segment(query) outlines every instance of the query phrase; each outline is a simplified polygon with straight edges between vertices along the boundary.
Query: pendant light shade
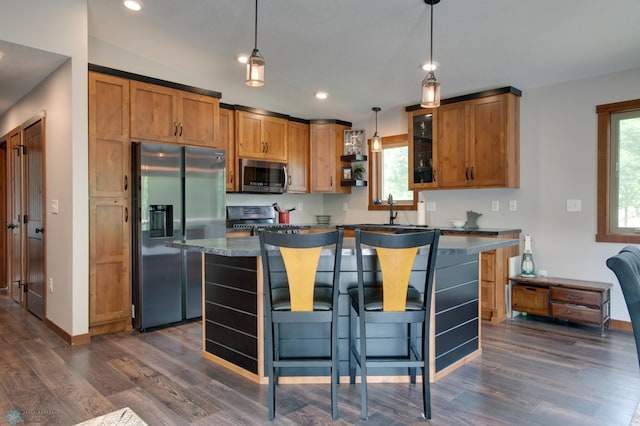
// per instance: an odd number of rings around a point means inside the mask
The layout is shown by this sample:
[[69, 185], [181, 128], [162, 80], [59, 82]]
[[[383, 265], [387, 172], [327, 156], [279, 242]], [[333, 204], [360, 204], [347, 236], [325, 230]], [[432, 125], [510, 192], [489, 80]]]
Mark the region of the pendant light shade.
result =
[[378, 112], [382, 109], [379, 107], [373, 107], [372, 109], [375, 113], [375, 132], [371, 140], [371, 151], [374, 152], [381, 152], [382, 148], [382, 141], [380, 135], [379, 137], [378, 130], [377, 126], [378, 124], [377, 120]]
[[257, 38], [258, 16], [258, 0], [255, 0], [255, 16], [254, 39], [254, 48], [250, 57], [248, 58], [246, 67], [246, 79], [245, 84], [250, 87], [260, 87], [264, 86], [265, 62], [257, 47]]
[[[440, 84], [436, 77], [432, 68], [422, 82], [421, 107], [428, 108], [438, 107], [440, 104]], [[440, 0], [424, 0], [426, 4], [430, 5], [431, 18], [430, 31], [430, 64], [433, 64], [433, 5], [439, 3]]]

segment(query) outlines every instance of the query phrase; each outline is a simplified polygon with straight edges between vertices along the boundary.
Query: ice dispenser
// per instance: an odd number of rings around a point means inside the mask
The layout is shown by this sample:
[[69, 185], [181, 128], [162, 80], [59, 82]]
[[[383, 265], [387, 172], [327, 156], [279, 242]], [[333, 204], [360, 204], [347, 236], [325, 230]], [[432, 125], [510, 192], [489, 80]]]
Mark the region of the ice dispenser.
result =
[[154, 238], [173, 237], [173, 205], [150, 205], [150, 210], [149, 214], [150, 222], [150, 237]]

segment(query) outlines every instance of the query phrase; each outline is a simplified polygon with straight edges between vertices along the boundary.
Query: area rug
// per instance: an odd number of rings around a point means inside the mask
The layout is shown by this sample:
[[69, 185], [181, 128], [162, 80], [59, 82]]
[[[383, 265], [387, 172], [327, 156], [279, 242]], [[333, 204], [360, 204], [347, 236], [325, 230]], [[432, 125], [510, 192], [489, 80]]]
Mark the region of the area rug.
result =
[[139, 417], [136, 414], [131, 408], [125, 406], [125, 408], [91, 419], [76, 425], [77, 426], [102, 426], [100, 425], [109, 426], [147, 426], [147, 424]]
[[634, 414], [629, 425], [632, 426], [640, 426], [640, 401], [637, 406]]

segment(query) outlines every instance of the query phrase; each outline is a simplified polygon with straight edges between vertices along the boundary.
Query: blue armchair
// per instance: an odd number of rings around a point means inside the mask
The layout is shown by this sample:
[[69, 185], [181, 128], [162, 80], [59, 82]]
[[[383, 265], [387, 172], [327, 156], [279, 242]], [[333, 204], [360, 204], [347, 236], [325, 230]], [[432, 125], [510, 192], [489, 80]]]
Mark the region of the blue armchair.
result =
[[620, 284], [626, 302], [630, 317], [635, 338], [636, 347], [638, 354], [639, 366], [640, 364], [640, 249], [635, 246], [625, 246], [618, 254], [607, 259], [606, 264], [616, 275]]

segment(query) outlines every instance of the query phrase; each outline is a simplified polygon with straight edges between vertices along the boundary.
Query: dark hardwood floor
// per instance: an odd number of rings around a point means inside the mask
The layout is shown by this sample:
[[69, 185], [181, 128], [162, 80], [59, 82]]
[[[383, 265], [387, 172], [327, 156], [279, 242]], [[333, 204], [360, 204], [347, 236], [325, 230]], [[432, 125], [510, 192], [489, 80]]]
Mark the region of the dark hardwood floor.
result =
[[[242, 425], [267, 424], [266, 385], [260, 386], [218, 367], [200, 356], [201, 330], [199, 321], [145, 333], [126, 332], [94, 337], [90, 345], [70, 347], [31, 315], [24, 312], [2, 294], [0, 298], [0, 420], [11, 410], [19, 410], [25, 424], [74, 424], [128, 406], [150, 425]], [[640, 397], [640, 373], [633, 338], [630, 332], [611, 330], [602, 338], [597, 327], [517, 318], [499, 324], [483, 323], [483, 354], [432, 385], [433, 425], [628, 425]], [[341, 384], [339, 390], [339, 424], [393, 425], [422, 424], [420, 387], [403, 384], [372, 384], [369, 388], [369, 421], [360, 421], [359, 385]], [[294, 425], [331, 424], [329, 385], [282, 385], [277, 388], [277, 412], [274, 424]]]

